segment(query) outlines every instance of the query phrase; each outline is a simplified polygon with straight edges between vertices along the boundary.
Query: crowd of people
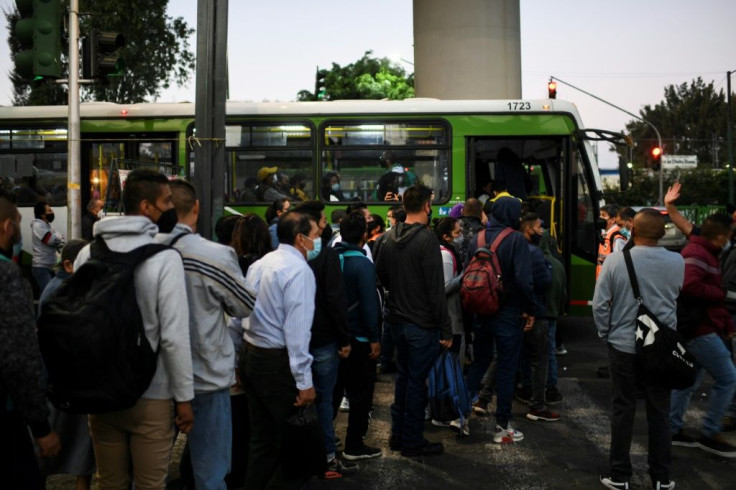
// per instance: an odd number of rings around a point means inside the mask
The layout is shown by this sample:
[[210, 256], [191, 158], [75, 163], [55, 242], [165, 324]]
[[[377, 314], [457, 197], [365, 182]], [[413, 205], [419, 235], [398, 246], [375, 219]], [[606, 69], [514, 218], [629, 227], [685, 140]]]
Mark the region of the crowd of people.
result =
[[[216, 226], [217, 243], [198, 235], [199, 202], [193, 185], [142, 168], [129, 174], [123, 194], [125, 216], [96, 219], [99, 202], [89, 203], [94, 240], [104, 240], [111, 251], [126, 252], [154, 242], [171, 246], [135, 268], [135, 292], [148, 342], [158, 348], [157, 367], [151, 384], [132, 408], [79, 416], [58, 411], [45, 400], [32, 297], [13, 258], [21, 239], [20, 215], [10, 194], [0, 194], [0, 312], [6, 319], [0, 332], [1, 397], [9, 402], [0, 423], [0, 467], [13, 488], [43, 488], [44, 477], [58, 472], [78, 475], [78, 488], [89, 488], [92, 472], [104, 489], [165, 488], [175, 432], [187, 434], [179, 473], [189, 489], [300, 488], [312, 475], [331, 480], [359, 471], [358, 462], [382, 457], [386, 448], [368, 446], [376, 373], [396, 373], [389, 448], [408, 458], [441, 454], [444, 446], [423, 437], [426, 420], [469, 436], [468, 412], [447, 420], [429, 410], [427, 379], [443, 349], [453, 352], [465, 368], [467, 387], [476, 416], [495, 416], [492, 443], [507, 444], [523, 441], [524, 433], [511, 423], [513, 398], [528, 404], [528, 422], [557, 422], [563, 417], [552, 408], [564, 399], [557, 388], [556, 325], [566, 306], [566, 278], [557, 243], [540, 214], [497, 182], [482, 201], [471, 197], [445, 217], [432, 220], [432, 190], [418, 183], [402, 189], [402, 201], [389, 209], [386, 222], [361, 202], [353, 202], [327, 219], [324, 203], [273, 194], [265, 221], [255, 214], [221, 217]], [[656, 245], [665, 232], [661, 212], [606, 206], [601, 211], [602, 238], [593, 307], [597, 330], [608, 346], [613, 405], [610, 473], [599, 479], [605, 487], [627, 489], [632, 472], [629, 454], [637, 395], [643, 389], [650, 427], [649, 464], [654, 489], [674, 489], [670, 474], [670, 444], [697, 447], [723, 456], [736, 457], [736, 450], [722, 438], [723, 422], [736, 426], [736, 371], [724, 340], [733, 337], [736, 308], [726, 309], [727, 291], [736, 291], [736, 259], [720, 274], [718, 257], [731, 243], [731, 218], [715, 215], [696, 228], [676, 211], [677, 185], [667, 193], [667, 208], [674, 223], [691, 237], [681, 256]], [[640, 372], [634, 351], [636, 303], [630, 288], [622, 251], [630, 249], [649, 308], [670, 324], [676, 324], [678, 296], [695, 298], [703, 307], [688, 345], [700, 366], [717, 380], [700, 434], [684, 428], [682, 421], [693, 388], [670, 392], [649, 384]], [[41, 305], [57, 287], [92, 257], [87, 240], [64, 241], [50, 226], [54, 211], [39, 204], [33, 226], [34, 241], [61, 252], [61, 267], [55, 276], [35, 269], [46, 264], [34, 260], [34, 278], [48, 280], [42, 289]], [[475, 314], [464, 307], [460, 292], [465, 269], [490, 247], [496, 251], [505, 293], [496, 314]], [[292, 441], [294, 417], [316, 417], [318, 462], [306, 468], [283, 459]], [[347, 431], [337, 436], [334, 421], [339, 411], [348, 410]], [[42, 457], [38, 465], [27, 427]]]

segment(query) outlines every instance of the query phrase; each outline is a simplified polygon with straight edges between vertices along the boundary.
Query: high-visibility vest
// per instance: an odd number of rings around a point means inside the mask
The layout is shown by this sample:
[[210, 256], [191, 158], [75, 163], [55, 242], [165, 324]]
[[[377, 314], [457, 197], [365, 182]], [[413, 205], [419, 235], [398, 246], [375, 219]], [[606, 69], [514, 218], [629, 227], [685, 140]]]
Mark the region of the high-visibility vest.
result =
[[601, 244], [599, 244], [596, 272], [596, 280], [600, 274], [602, 267], [602, 265], [608, 255], [613, 252], [613, 245], [617, 235], [623, 237], [623, 236], [620, 232], [620, 226], [615, 225], [605, 232], [605, 235]]

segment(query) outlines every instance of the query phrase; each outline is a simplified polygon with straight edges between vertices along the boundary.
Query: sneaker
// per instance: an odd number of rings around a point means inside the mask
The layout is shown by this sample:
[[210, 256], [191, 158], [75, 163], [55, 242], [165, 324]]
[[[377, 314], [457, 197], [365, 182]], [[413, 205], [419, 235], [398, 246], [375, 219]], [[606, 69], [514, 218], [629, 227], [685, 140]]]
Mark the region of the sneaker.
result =
[[483, 399], [479, 398], [472, 406], [472, 411], [478, 415], [483, 416], [490, 414], [489, 406], [489, 402]]
[[671, 436], [671, 443], [673, 446], [690, 447], [698, 447], [697, 438], [692, 436], [688, 434], [681, 428], [677, 433]]
[[450, 422], [450, 427], [460, 435], [463, 436], [469, 436], [470, 434], [468, 420], [464, 419], [462, 425], [460, 419], [457, 419]]
[[496, 424], [494, 433], [493, 442], [498, 444], [518, 442], [524, 439], [523, 433], [515, 429], [509, 425], [506, 429]]
[[547, 405], [555, 405], [561, 403], [563, 399], [563, 395], [559, 392], [555, 386], [546, 389], [545, 394], [545, 401]]
[[436, 455], [440, 454], [444, 451], [444, 447], [442, 443], [434, 443], [425, 439], [419, 446], [403, 446], [401, 450], [402, 456], [409, 457]]
[[526, 418], [533, 421], [537, 421], [552, 422], [560, 420], [560, 415], [545, 408], [546, 409], [538, 410], [532, 409], [527, 413]]
[[724, 432], [729, 432], [736, 431], [736, 417], [730, 416], [724, 416], [722, 420], [722, 429], [720, 429]]
[[349, 461], [372, 459], [378, 458], [382, 456], [382, 452], [380, 448], [375, 448], [365, 445], [355, 448], [347, 448], [343, 453], [343, 458]]
[[565, 344], [561, 344], [555, 348], [555, 355], [559, 356], [563, 356], [568, 354], [568, 352], [564, 345]]
[[676, 486], [675, 482], [671, 480], [664, 482], [657, 481], [653, 483], [653, 489], [656, 490], [674, 490]]
[[450, 426], [450, 422], [446, 422], [438, 420], [433, 418], [430, 423], [434, 426], [441, 427], [448, 427]]
[[349, 412], [349, 400], [345, 397], [343, 397], [339, 407], [339, 411], [342, 412]]
[[432, 419], [429, 405], [428, 404], [425, 408], [425, 412], [424, 419], [425, 421], [430, 420]]
[[529, 386], [523, 386], [516, 389], [515, 392], [515, 398], [519, 401], [523, 403], [528, 404], [532, 397], [532, 388]]
[[609, 476], [600, 476], [600, 482], [606, 487], [613, 490], [629, 490], [629, 482], [620, 482], [616, 480]]
[[722, 434], [716, 434], [712, 437], [708, 438], [704, 436], [699, 438], [697, 441], [697, 446], [706, 451], [727, 458], [736, 458], [736, 447], [727, 442], [725, 438]]
[[324, 479], [335, 479], [342, 478], [346, 474], [357, 472], [359, 468], [357, 464], [352, 462], [344, 461], [338, 458], [334, 458], [333, 460], [328, 463], [328, 467], [322, 477]]

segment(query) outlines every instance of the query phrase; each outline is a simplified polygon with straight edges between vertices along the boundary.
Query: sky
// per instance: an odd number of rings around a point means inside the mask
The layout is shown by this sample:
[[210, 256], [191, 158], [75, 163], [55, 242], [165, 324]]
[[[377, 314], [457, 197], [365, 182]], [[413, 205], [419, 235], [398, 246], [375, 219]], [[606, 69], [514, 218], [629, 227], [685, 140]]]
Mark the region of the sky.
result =
[[[644, 105], [654, 105], [661, 101], [666, 85], [687, 83], [699, 76], [725, 92], [727, 71], [736, 71], [736, 0], [620, 0], [614, 3], [595, 0], [520, 0], [521, 27], [522, 97], [529, 99], [546, 98], [548, 77], [554, 76], [636, 114]], [[230, 0], [228, 29], [230, 96], [232, 100], [263, 101], [291, 101], [301, 89], [313, 90], [315, 67], [330, 67], [333, 62], [343, 65], [356, 61], [369, 49], [375, 56], [395, 58], [407, 71], [412, 71], [413, 51], [412, 0], [374, 0], [367, 2], [352, 0], [270, 0], [266, 1]], [[586, 127], [622, 131], [631, 117], [561, 83], [556, 97], [576, 103]], [[10, 68], [5, 21], [0, 29], [0, 105], [11, 105], [12, 89], [6, 74]], [[168, 15], [181, 16], [196, 29], [197, 0], [169, 0]], [[188, 86], [166, 90], [157, 101], [163, 102], [195, 101], [195, 83], [193, 74]], [[598, 148], [601, 167], [615, 166], [616, 161], [605, 143]], [[14, 0], [0, 0], [0, 10], [13, 8]], [[192, 49], [196, 49], [196, 34], [191, 39]]]

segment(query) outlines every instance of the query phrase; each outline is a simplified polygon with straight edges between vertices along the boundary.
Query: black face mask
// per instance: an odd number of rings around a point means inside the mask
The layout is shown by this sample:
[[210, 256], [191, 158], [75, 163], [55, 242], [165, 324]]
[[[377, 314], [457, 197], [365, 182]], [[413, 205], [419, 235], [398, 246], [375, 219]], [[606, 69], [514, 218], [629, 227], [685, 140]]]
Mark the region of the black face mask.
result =
[[52, 223], [53, 222], [55, 217], [54, 213], [50, 213], [46, 214], [46, 220], [48, 223]]
[[171, 232], [178, 221], [178, 219], [175, 208], [172, 208], [162, 213], [158, 220], [156, 222], [160, 232], [166, 234], [171, 233]]
[[539, 245], [541, 241], [542, 235], [540, 235], [535, 233], [530, 237], [531, 243], [535, 246], [539, 246]]
[[597, 229], [605, 230], [608, 229], [608, 221], [605, 219], [600, 217], [596, 219], [596, 225]]

